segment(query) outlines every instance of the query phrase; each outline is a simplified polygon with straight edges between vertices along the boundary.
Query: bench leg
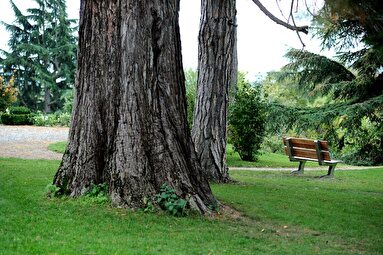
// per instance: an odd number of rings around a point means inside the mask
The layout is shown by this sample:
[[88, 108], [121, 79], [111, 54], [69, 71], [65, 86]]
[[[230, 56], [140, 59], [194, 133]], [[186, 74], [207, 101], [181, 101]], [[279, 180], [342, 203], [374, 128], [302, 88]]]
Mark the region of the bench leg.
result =
[[334, 165], [330, 165], [328, 171], [327, 175], [324, 175], [319, 178], [333, 178], [334, 176], [334, 172], [336, 165], [336, 164]]
[[298, 170], [295, 170], [290, 173], [292, 174], [303, 174], [304, 172], [304, 168], [306, 161], [300, 161], [299, 164]]

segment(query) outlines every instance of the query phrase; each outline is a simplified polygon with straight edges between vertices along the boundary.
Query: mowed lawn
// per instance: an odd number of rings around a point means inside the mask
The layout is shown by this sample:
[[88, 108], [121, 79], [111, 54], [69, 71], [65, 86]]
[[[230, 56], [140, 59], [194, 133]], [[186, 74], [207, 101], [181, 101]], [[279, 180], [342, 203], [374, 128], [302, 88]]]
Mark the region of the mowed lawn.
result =
[[147, 213], [92, 203], [84, 199], [49, 199], [44, 196], [44, 187], [51, 182], [58, 167], [60, 161], [7, 159], [2, 158], [0, 162], [0, 254], [383, 254], [383, 168], [367, 170], [349, 171], [336, 171], [334, 179], [322, 179], [316, 178], [324, 172], [307, 171], [304, 176], [292, 176], [286, 171], [232, 171], [230, 176], [238, 182], [230, 184], [213, 184], [212, 188], [219, 200], [242, 213], [242, 218], [228, 218], [224, 215], [211, 219], [195, 215], [182, 218], [178, 218], [156, 213]]

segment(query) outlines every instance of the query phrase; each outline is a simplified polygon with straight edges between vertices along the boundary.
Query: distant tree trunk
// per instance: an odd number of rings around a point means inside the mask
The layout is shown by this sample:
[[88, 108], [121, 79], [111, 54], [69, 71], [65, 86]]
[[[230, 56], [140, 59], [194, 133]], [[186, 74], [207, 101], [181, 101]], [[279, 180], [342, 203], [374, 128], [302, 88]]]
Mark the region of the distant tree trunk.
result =
[[160, 187], [164, 182], [173, 187], [178, 195], [188, 199], [190, 206], [205, 213], [208, 205], [216, 202], [196, 155], [187, 126], [186, 113], [186, 102], [178, 20], [179, 0], [162, 1], [152, 0], [135, 1], [131, 0], [82, 0], [81, 5], [78, 66], [76, 88], [76, 96], [68, 147], [54, 180], [55, 184], [67, 189], [71, 196], [80, 196], [93, 184], [108, 182], [112, 201], [116, 204], [132, 207], [143, 207], [145, 197], [152, 197], [159, 192]]
[[202, 167], [208, 175], [210, 179], [219, 182], [224, 182], [228, 180], [228, 169], [226, 165], [226, 148], [227, 126], [228, 104], [229, 91], [231, 86], [235, 87], [237, 78], [236, 26], [236, 11], [235, 7], [236, 1], [232, 0], [223, 1], [219, 0], [202, 0], [201, 9], [201, 16], [199, 38], [199, 51], [198, 76], [196, 102], [192, 132], [192, 136], [196, 147], [197, 153], [201, 161]]
[[51, 92], [49, 88], [47, 87], [45, 87], [44, 92], [44, 113], [50, 113], [51, 111]]

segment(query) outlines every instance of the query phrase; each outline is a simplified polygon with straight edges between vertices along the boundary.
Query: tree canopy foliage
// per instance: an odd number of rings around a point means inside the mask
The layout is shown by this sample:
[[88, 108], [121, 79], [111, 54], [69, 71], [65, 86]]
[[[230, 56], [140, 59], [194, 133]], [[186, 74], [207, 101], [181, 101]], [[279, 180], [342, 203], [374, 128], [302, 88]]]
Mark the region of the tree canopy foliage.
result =
[[76, 21], [67, 19], [65, 0], [34, 0], [37, 7], [27, 9], [27, 15], [23, 14], [12, 0], [10, 2], [16, 19], [12, 24], [2, 23], [10, 33], [10, 38], [8, 42], [9, 47], [9, 51], [1, 50], [0, 69], [4, 76], [9, 77], [16, 71], [15, 76], [15, 83], [19, 91], [19, 97], [20, 103], [35, 110], [43, 110], [47, 112], [61, 108], [63, 103], [61, 96], [64, 91], [69, 89], [74, 83], [74, 75], [76, 64], [76, 46], [77, 40], [74, 34], [75, 28], [71, 25]]
[[242, 160], [251, 161], [257, 161], [259, 152], [265, 133], [266, 109], [266, 103], [263, 97], [260, 84], [250, 84], [240, 73], [239, 78], [238, 87], [235, 95], [235, 99], [230, 108], [229, 117], [229, 132], [231, 143], [233, 144], [234, 150], [238, 152]]
[[14, 76], [11, 76], [11, 79], [7, 82], [6, 83], [1, 75], [0, 77], [0, 112], [4, 111], [5, 109], [13, 103], [16, 102], [17, 93], [18, 93], [15, 87], [14, 86]]
[[[302, 50], [291, 49], [285, 56], [291, 60], [278, 74], [273, 74], [271, 80], [289, 86], [287, 90], [294, 91], [298, 97], [309, 98], [305, 103], [292, 105], [280, 104], [274, 105], [275, 113], [289, 111], [288, 118], [284, 114], [284, 119], [281, 123], [287, 123], [288, 128], [296, 128], [296, 130], [314, 130], [325, 138], [331, 140], [346, 160], [351, 161], [367, 162], [377, 164], [383, 162], [383, 84], [382, 64], [383, 60], [383, 31], [382, 8], [378, 1], [369, 0], [364, 2], [350, 0], [336, 1], [325, 1], [325, 4], [315, 18], [316, 34], [322, 41], [323, 47], [336, 49], [337, 54], [336, 61], [323, 56]], [[272, 118], [278, 118], [276, 113]]]

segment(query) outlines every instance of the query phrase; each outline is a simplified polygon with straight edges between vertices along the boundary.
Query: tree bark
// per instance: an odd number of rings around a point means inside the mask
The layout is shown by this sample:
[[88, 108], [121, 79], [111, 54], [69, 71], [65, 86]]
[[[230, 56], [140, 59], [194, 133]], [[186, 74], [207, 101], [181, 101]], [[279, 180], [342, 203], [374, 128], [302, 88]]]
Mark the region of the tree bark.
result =
[[111, 199], [116, 204], [135, 208], [144, 206], [144, 198], [150, 198], [159, 192], [160, 187], [164, 182], [174, 188], [179, 196], [188, 199], [191, 207], [205, 213], [209, 204], [216, 203], [198, 160], [187, 125], [186, 112], [186, 102], [178, 20], [179, 0], [160, 1], [156, 0], [82, 0], [80, 14], [79, 49], [76, 94], [68, 147], [54, 181], [56, 185], [66, 188], [72, 197], [84, 194], [92, 184], [108, 182]]
[[51, 112], [51, 93], [50, 89], [46, 85], [44, 89], [44, 113], [47, 114]]
[[201, 7], [201, 16], [199, 36], [199, 51], [198, 76], [196, 102], [192, 132], [193, 140], [204, 171], [208, 174], [209, 179], [219, 182], [226, 182], [229, 178], [226, 163], [226, 147], [228, 102], [230, 87], [235, 87], [237, 78], [236, 25], [236, 11], [235, 7], [236, 1], [232, 0], [223, 1], [219, 0], [202, 0]]

